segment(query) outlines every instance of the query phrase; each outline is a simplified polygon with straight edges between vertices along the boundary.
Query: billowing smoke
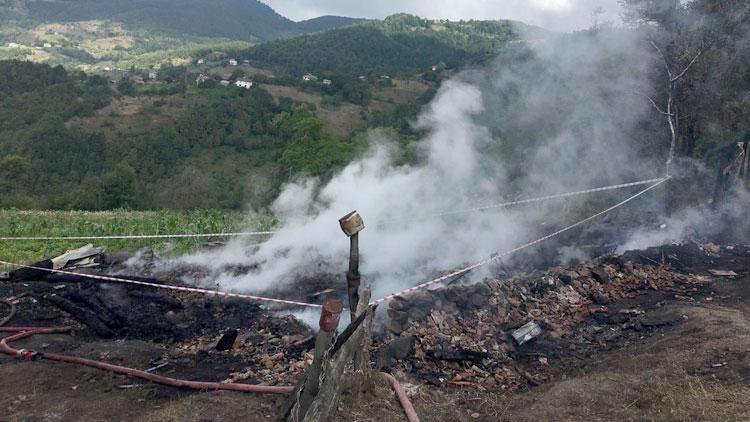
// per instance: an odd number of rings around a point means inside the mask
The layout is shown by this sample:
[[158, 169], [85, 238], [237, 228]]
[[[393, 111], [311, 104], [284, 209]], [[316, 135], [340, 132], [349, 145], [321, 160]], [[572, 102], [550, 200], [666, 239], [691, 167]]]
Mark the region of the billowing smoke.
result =
[[217, 280], [222, 287], [244, 290], [265, 290], [281, 286], [299, 275], [320, 272], [343, 273], [350, 243], [338, 226], [338, 219], [352, 210], [358, 210], [363, 217], [367, 227], [360, 237], [360, 247], [363, 253], [362, 272], [368, 280], [377, 277], [376, 293], [383, 293], [415, 281], [417, 276], [467, 260], [477, 260], [496, 248], [509, 245], [520, 237], [519, 228], [508, 214], [477, 214], [468, 219], [421, 218], [422, 214], [471, 205], [475, 198], [496, 199], [506, 182], [502, 179], [485, 177], [477, 147], [492, 141], [489, 131], [475, 122], [474, 118], [484, 110], [482, 95], [477, 87], [460, 81], [448, 81], [417, 124], [431, 131], [424, 143], [424, 162], [415, 166], [394, 167], [387, 140], [375, 140], [375, 145], [366, 157], [349, 165], [322, 188], [316, 180], [307, 180], [287, 186], [273, 205], [273, 211], [284, 220], [283, 229], [266, 242], [248, 259], [242, 251], [242, 243], [234, 243], [224, 250], [200, 254], [184, 259], [193, 263], [211, 262], [216, 265], [256, 263], [260, 269], [241, 277], [221, 273]]
[[[650, 59], [643, 41], [630, 31], [605, 31], [564, 36], [528, 45], [510, 45], [490, 68], [467, 71], [446, 82], [415, 124], [424, 131], [418, 163], [404, 166], [393, 165], [391, 140], [373, 137], [371, 151], [324, 183], [312, 178], [287, 185], [271, 208], [284, 226], [266, 242], [250, 250], [238, 240], [219, 250], [201, 252], [179, 260], [213, 269], [209, 279], [224, 288], [245, 291], [271, 291], [281, 289], [303, 276], [329, 273], [344, 275], [349, 242], [338, 226], [338, 219], [354, 209], [360, 212], [367, 226], [360, 236], [363, 280], [372, 284], [375, 297], [419, 283], [430, 276], [485, 257], [548, 233], [552, 228], [594, 212], [633, 192], [627, 191], [601, 196], [539, 204], [522, 208], [458, 214], [437, 218], [428, 214], [490, 204], [508, 200], [657, 177], [662, 171], [666, 141], [644, 136], [658, 120], [641, 94], [650, 92], [649, 76]], [[252, 271], [241, 275], [224, 269], [233, 265], [251, 266]]]

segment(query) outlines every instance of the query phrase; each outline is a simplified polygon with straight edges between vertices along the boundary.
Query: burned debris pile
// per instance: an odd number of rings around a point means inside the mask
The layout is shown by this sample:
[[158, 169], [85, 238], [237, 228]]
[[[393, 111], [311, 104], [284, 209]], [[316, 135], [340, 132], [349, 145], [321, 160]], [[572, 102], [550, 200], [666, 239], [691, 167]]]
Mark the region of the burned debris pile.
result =
[[[559, 267], [504, 279], [488, 278], [480, 282], [418, 291], [385, 304], [387, 317], [376, 331], [370, 363], [377, 369], [391, 372], [416, 384], [494, 390], [517, 390], [542, 383], [554, 377], [566, 360], [585, 362], [593, 351], [619, 347], [668, 325], [680, 323], [683, 316], [661, 311], [660, 305], [669, 301], [692, 300], [712, 280], [746, 274], [750, 247], [689, 243], [629, 252], [621, 256], [610, 255], [570, 268]], [[43, 326], [72, 325], [80, 342], [89, 339], [145, 340], [162, 344], [165, 354], [154, 364], [157, 372], [169, 370], [171, 374], [191, 376], [187, 367], [207, 367], [200, 377], [220, 382], [291, 386], [301, 380], [314, 362], [316, 333], [298, 320], [243, 299], [209, 297], [192, 292], [166, 291], [125, 284], [93, 281], [85, 277], [28, 271], [10, 273], [11, 283], [0, 284], [0, 297], [10, 298], [18, 308], [13, 323]], [[97, 248], [67, 254], [75, 259], [50, 261], [50, 267], [102, 275], [117, 267], [117, 260]], [[181, 285], [177, 277], [164, 277], [150, 282]], [[341, 297], [344, 289], [325, 293]], [[322, 287], [314, 283], [307, 288], [316, 289]]]
[[[571, 268], [557, 268], [505, 280], [487, 279], [479, 283], [418, 292], [407, 297], [394, 299], [388, 307], [387, 338], [376, 354], [376, 365], [410, 374], [418, 381], [441, 386], [465, 386], [486, 389], [517, 389], [541, 383], [553, 372], [552, 360], [572, 356], [582, 360], [594, 348], [609, 348], [663, 326], [678, 323], [682, 317], [661, 312], [658, 305], [669, 300], [690, 300], [710, 279], [709, 267], [728, 268], [745, 273], [749, 248], [688, 243], [629, 253], [622, 257], [608, 256]], [[675, 270], [671, 263], [679, 263], [680, 271]], [[744, 260], [732, 259], [740, 255]]]

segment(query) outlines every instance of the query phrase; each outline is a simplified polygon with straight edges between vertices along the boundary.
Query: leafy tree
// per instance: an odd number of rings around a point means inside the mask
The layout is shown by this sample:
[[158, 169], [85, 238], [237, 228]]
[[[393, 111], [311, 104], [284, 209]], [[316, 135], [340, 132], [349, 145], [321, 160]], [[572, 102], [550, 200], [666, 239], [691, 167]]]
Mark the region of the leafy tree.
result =
[[120, 162], [109, 172], [101, 179], [101, 188], [104, 208], [108, 209], [127, 208], [131, 208], [136, 206], [137, 190], [137, 178], [135, 170], [127, 162]]
[[29, 160], [18, 155], [9, 155], [0, 159], [0, 195], [9, 195], [29, 188], [29, 183], [31, 176], [32, 168]]
[[312, 112], [307, 106], [297, 106], [290, 111], [281, 113], [274, 121], [277, 130], [289, 141], [281, 156], [280, 163], [296, 172], [318, 175], [329, 173], [333, 170], [346, 164], [352, 157], [352, 144], [341, 141], [323, 131], [324, 125]]
[[689, 155], [695, 155], [715, 148], [716, 144], [736, 142], [750, 132], [747, 98], [736, 94], [750, 90], [750, 45], [745, 41], [750, 35], [750, 5], [744, 0], [695, 0], [687, 3], [674, 0], [622, 0], [631, 20], [651, 41], [653, 48], [659, 64], [655, 74], [657, 84], [666, 87], [652, 98], [663, 113], [671, 117], [678, 152]]
[[123, 77], [117, 84], [117, 90], [123, 95], [134, 95], [136, 91], [133, 83], [128, 77]]

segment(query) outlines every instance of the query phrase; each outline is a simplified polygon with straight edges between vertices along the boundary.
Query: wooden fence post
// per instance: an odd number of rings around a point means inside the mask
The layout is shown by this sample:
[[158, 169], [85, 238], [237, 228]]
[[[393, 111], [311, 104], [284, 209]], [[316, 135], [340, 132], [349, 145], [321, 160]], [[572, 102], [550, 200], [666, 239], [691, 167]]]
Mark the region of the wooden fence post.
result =
[[355, 319], [359, 297], [359, 290], [361, 279], [359, 272], [359, 259], [358, 236], [359, 232], [363, 230], [365, 226], [361, 217], [355, 210], [340, 219], [339, 222], [341, 228], [350, 239], [350, 255], [348, 271], [346, 275], [347, 281], [347, 290], [349, 302], [349, 307], [352, 321]]

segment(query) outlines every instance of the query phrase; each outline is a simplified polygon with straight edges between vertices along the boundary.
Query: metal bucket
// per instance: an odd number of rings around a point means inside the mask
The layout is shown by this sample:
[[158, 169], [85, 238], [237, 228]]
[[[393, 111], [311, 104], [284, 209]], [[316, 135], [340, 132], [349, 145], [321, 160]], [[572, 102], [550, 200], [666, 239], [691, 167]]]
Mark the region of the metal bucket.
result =
[[342, 229], [346, 235], [350, 237], [360, 232], [365, 228], [363, 220], [357, 211], [353, 211], [340, 219], [339, 222]]

